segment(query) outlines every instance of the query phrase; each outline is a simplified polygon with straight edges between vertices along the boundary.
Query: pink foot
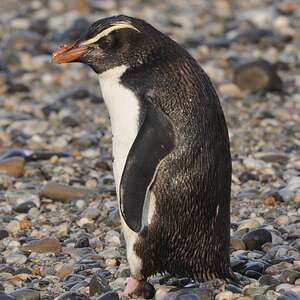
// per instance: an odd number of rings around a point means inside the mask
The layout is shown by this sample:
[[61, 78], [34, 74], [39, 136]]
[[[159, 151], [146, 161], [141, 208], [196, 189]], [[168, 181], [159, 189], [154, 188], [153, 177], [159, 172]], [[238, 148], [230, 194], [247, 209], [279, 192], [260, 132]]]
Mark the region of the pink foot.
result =
[[132, 277], [130, 277], [127, 282], [127, 284], [124, 291], [120, 291], [118, 292], [119, 296], [128, 296], [134, 294], [137, 296], [140, 296], [141, 294], [141, 288], [140, 290], [141, 281], [138, 280]]

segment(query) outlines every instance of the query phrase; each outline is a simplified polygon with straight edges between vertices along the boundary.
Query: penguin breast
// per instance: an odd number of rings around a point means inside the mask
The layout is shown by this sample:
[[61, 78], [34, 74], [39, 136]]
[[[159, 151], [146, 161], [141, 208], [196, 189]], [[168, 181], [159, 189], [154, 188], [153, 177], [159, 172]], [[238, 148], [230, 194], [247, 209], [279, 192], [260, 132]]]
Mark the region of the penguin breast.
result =
[[140, 108], [139, 101], [135, 94], [121, 83], [120, 78], [127, 68], [126, 66], [120, 66], [109, 70], [99, 75], [99, 81], [103, 97], [109, 113], [112, 129], [113, 141], [112, 149], [113, 147], [113, 169], [116, 187], [117, 195], [119, 199], [120, 182], [126, 162], [127, 157], [131, 147], [133, 144], [139, 130]]

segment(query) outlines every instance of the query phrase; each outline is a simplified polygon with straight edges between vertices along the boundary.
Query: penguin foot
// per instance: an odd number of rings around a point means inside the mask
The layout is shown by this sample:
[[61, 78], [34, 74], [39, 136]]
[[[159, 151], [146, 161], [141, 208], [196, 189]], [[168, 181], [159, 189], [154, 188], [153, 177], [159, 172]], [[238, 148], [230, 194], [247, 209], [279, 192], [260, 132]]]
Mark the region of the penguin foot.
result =
[[140, 296], [142, 295], [142, 291], [141, 286], [142, 288], [143, 281], [140, 281], [132, 277], [130, 277], [127, 282], [127, 284], [124, 290], [125, 291], [119, 291], [118, 294], [120, 296], [127, 296], [127, 297], [131, 295]]

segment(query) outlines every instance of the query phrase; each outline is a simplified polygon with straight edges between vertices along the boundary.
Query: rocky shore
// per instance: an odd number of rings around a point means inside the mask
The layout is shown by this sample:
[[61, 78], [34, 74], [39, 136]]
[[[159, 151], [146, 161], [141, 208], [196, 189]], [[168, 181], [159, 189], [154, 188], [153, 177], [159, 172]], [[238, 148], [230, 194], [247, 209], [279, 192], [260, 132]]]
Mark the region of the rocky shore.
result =
[[[125, 243], [121, 233], [112, 170], [111, 135], [108, 115], [101, 96], [96, 78], [88, 68], [81, 65], [56, 66], [51, 63], [51, 53], [59, 44], [77, 37], [92, 22], [100, 18], [121, 13], [143, 18], [187, 48], [209, 75], [218, 92], [229, 127], [233, 165], [231, 219], [231, 264], [241, 283], [225, 283], [219, 280], [198, 284], [184, 278], [178, 279], [160, 276], [153, 277], [150, 281], [156, 290], [155, 300], [234, 300], [295, 300], [300, 298], [300, 59], [300, 3], [291, 0], [279, 1], [176, 0], [156, 1], [36, 0], [1, 0], [0, 9], [0, 300], [22, 300], [55, 299], [59, 300], [118, 299], [114, 291], [124, 287], [129, 271], [125, 255]], [[145, 296], [151, 299], [153, 292], [149, 285], [145, 290]]]

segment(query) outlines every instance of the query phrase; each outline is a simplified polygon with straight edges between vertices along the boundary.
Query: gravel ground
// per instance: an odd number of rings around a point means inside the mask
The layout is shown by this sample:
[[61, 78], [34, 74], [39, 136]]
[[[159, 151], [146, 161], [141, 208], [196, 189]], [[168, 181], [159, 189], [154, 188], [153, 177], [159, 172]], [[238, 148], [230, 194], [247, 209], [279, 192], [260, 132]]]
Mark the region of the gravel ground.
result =
[[106, 16], [122, 13], [145, 19], [187, 48], [209, 74], [219, 93], [229, 127], [233, 162], [232, 195], [232, 267], [241, 280], [241, 286], [226, 284], [218, 280], [202, 284], [193, 283], [186, 280], [158, 276], [151, 279], [157, 290], [156, 299], [195, 300], [199, 299], [238, 300], [295, 300], [300, 298], [300, 79], [299, 71], [300, 18], [300, 3], [296, 1], [264, 0], [234, 1], [177, 0], [155, 1], [39, 0], [32, 1], [0, 0], [0, 156], [0, 268], [0, 295], [0, 299], [34, 300], [39, 299], [117, 299], [114, 294], [102, 295], [109, 291], [124, 287], [129, 271], [125, 255], [125, 244], [121, 233], [112, 174], [111, 133], [108, 117], [95, 75], [87, 67], [80, 65], [55, 66], [51, 62], [51, 53], [62, 42], [75, 38], [89, 23]]

